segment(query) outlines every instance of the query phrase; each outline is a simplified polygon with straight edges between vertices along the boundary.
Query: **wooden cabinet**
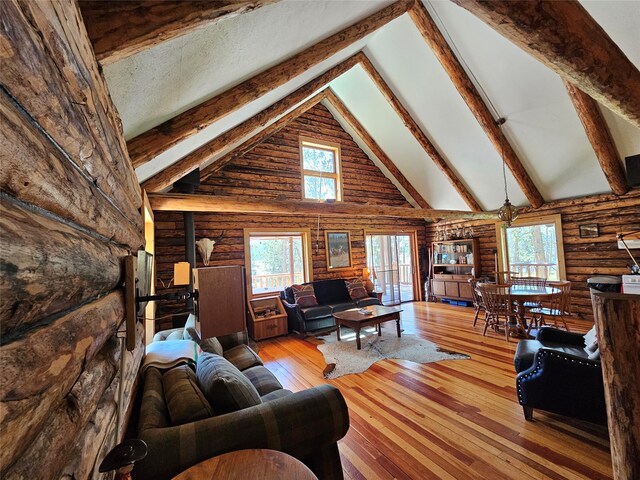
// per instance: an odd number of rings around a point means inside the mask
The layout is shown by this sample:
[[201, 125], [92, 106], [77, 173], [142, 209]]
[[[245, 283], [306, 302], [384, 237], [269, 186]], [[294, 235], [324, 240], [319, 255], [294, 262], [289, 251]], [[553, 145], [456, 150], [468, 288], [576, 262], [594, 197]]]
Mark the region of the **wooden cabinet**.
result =
[[207, 338], [221, 336], [246, 330], [246, 310], [245, 281], [244, 266], [223, 266], [221, 267], [207, 267], [194, 269], [194, 287], [198, 293], [198, 298], [196, 303], [198, 319], [200, 323], [202, 338]]
[[435, 297], [442, 299], [462, 300], [471, 302], [473, 298], [471, 288], [468, 280], [475, 277], [479, 274], [479, 259], [477, 239], [461, 239], [433, 243], [432, 274], [432, 292]]
[[250, 299], [248, 303], [250, 316], [249, 323], [249, 335], [256, 341], [277, 336], [288, 334], [287, 316], [279, 297], [265, 297]]

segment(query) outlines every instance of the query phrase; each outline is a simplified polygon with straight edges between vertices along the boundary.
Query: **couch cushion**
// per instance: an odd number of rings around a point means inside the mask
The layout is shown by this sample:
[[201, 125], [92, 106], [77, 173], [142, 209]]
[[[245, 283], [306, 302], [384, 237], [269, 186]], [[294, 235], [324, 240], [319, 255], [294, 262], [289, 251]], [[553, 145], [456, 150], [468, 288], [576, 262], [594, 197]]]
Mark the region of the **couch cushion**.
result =
[[315, 292], [317, 300], [320, 305], [343, 303], [351, 301], [346, 285], [343, 279], [332, 279], [328, 280], [322, 280], [313, 282]]
[[380, 301], [376, 298], [372, 297], [369, 297], [358, 300], [356, 303], [357, 307], [361, 308], [366, 306], [375, 305], [380, 305]]
[[274, 391], [261, 397], [262, 402], [264, 403], [281, 398], [283, 398], [293, 393], [289, 390], [285, 389], [277, 389], [279, 390], [274, 390]]
[[273, 373], [263, 366], [254, 366], [242, 372], [249, 380], [261, 396], [266, 395], [276, 390], [282, 389], [282, 386]]
[[234, 347], [224, 352], [223, 356], [239, 370], [242, 371], [254, 366], [263, 365], [263, 363], [259, 356], [249, 347], [243, 344]]
[[349, 280], [345, 280], [345, 282], [350, 298], [355, 301], [361, 299], [368, 297], [368, 295], [364, 284], [360, 278], [356, 278]]
[[587, 359], [587, 355], [583, 348], [568, 345], [549, 342], [543, 342], [536, 340], [521, 340], [517, 346], [514, 358], [514, 364], [517, 374], [528, 369], [533, 365], [536, 354], [540, 348], [545, 348], [552, 349], [556, 351], [582, 357]]
[[217, 414], [223, 414], [260, 404], [261, 402], [258, 392], [249, 380], [233, 365], [223, 357], [205, 352], [198, 359], [196, 374], [201, 390]]
[[200, 336], [194, 327], [187, 327], [185, 330], [185, 339], [191, 340], [196, 342], [200, 346], [203, 351], [219, 355], [223, 355], [223, 350], [222, 346], [218, 340], [214, 337], [202, 340]]
[[308, 307], [318, 305], [318, 302], [315, 293], [313, 284], [305, 284], [303, 285], [294, 285], [291, 287], [294, 295], [295, 303], [302, 307]]
[[340, 303], [328, 305], [331, 307], [333, 313], [341, 312], [346, 310], [353, 309], [357, 306], [355, 302], [343, 302], [345, 303]]
[[302, 308], [301, 310], [304, 316], [305, 320], [312, 320], [321, 318], [330, 317], [332, 313], [331, 307], [327, 305], [320, 305], [306, 308]]
[[162, 377], [162, 382], [165, 400], [171, 421], [174, 426], [180, 425], [207, 418], [213, 416], [214, 412], [209, 403], [199, 388], [197, 382], [196, 376], [193, 370], [188, 365], [180, 365], [167, 371]]

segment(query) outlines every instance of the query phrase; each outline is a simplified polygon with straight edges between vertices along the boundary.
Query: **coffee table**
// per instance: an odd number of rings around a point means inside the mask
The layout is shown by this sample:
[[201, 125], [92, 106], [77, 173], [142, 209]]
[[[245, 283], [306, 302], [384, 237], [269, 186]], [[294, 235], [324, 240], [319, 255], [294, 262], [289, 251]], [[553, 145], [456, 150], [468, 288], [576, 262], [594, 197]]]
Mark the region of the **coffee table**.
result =
[[[393, 307], [372, 305], [359, 309], [353, 309], [335, 313], [333, 315], [336, 321], [337, 329], [337, 341], [341, 340], [340, 330], [343, 325], [356, 331], [356, 345], [358, 350], [361, 350], [360, 332], [361, 328], [374, 325], [377, 326], [378, 336], [381, 336], [381, 323], [394, 320], [396, 321], [398, 339], [401, 337], [400, 320], [400, 313], [402, 309], [398, 307]], [[363, 314], [362, 311], [372, 312], [369, 314]]]

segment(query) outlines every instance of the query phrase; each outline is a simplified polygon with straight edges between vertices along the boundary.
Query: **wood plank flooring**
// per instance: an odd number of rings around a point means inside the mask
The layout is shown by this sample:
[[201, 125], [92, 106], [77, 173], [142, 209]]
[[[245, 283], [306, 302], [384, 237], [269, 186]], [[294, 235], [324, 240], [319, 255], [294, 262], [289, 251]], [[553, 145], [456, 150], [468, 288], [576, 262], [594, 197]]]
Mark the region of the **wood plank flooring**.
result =
[[[260, 342], [260, 357], [286, 388], [295, 391], [323, 383], [330, 383], [341, 389], [349, 408], [351, 425], [346, 437], [339, 443], [345, 479], [372, 479], [611, 479], [612, 474], [608, 435], [605, 428], [539, 411], [534, 412], [534, 422], [526, 422], [516, 398], [513, 357], [517, 340], [507, 343], [503, 335], [489, 333], [483, 338], [481, 323], [472, 328], [473, 309], [437, 303], [417, 302], [403, 305], [402, 324], [405, 333], [413, 333], [436, 343], [442, 348], [468, 354], [472, 359], [443, 361], [424, 365], [402, 360], [386, 360], [375, 364], [363, 374], [345, 376], [328, 381], [321, 376], [326, 363], [315, 345], [322, 341], [288, 336]], [[586, 332], [591, 326], [579, 320], [568, 322], [572, 331]], [[395, 335], [395, 321], [383, 325], [383, 335]]]

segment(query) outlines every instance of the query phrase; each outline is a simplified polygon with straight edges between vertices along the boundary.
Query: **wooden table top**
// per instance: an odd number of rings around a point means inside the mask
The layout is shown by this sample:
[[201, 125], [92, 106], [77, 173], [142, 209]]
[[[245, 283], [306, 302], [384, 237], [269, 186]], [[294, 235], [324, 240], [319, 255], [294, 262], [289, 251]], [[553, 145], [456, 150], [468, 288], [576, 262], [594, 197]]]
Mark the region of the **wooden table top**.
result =
[[248, 449], [231, 452], [208, 459], [193, 466], [177, 476], [172, 480], [212, 480], [216, 479], [235, 480], [257, 479], [266, 480], [281, 480], [285, 479], [310, 480], [318, 480], [311, 470], [300, 461], [291, 456], [279, 451], [264, 449]]
[[[401, 307], [392, 307], [375, 305], [371, 305], [360, 309], [352, 309], [334, 313], [333, 316], [338, 319], [352, 321], [367, 321], [379, 317], [402, 312]], [[363, 314], [359, 312], [362, 310], [373, 312], [370, 314]]]

